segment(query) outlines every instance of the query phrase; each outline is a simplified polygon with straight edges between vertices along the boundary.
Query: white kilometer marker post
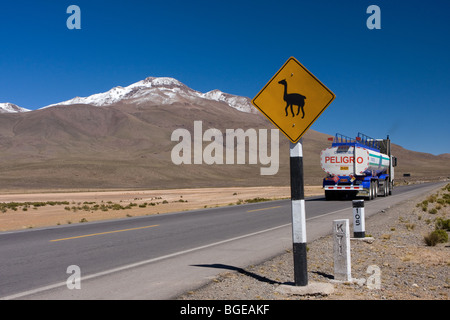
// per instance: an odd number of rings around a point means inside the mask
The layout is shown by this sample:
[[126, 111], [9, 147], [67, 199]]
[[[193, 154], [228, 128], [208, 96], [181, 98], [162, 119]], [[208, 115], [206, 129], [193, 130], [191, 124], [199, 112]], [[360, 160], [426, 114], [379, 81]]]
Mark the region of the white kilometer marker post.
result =
[[339, 220], [333, 220], [333, 231], [334, 243], [333, 247], [334, 259], [334, 279], [340, 281], [351, 281], [351, 267], [350, 244], [349, 219], [341, 219]]
[[305, 212], [304, 187], [303, 168], [302, 138], [296, 143], [290, 143], [290, 170], [291, 192], [292, 231], [293, 243], [294, 278], [295, 286], [308, 286], [307, 261], [306, 225]]

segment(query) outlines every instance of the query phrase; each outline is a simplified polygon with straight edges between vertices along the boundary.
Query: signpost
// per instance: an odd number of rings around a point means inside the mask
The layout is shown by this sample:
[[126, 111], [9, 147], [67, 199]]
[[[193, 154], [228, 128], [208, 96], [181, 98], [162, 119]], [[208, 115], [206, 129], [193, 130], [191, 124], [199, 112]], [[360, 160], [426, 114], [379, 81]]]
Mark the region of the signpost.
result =
[[290, 164], [291, 198], [292, 228], [294, 267], [294, 282], [296, 286], [308, 286], [306, 248], [306, 228], [304, 192], [302, 136], [335, 98], [334, 94], [292, 56], [286, 62], [255, 97], [252, 101], [253, 105], [265, 115], [290, 141]]

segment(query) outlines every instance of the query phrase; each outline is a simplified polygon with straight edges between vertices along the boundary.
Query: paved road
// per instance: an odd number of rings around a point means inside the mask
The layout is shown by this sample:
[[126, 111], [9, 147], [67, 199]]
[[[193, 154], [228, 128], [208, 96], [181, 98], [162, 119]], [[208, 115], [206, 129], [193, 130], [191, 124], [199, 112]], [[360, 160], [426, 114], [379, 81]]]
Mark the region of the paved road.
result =
[[[291, 230], [290, 199], [268, 202], [126, 219], [61, 226], [32, 230], [0, 233], [0, 298], [9, 299], [169, 299], [204, 284], [226, 269], [233, 269], [258, 263], [281, 253], [292, 246]], [[309, 242], [329, 233], [333, 219], [351, 218], [351, 201], [325, 201], [323, 197], [313, 197], [306, 200], [307, 234]], [[396, 188], [393, 196], [366, 202], [366, 213], [368, 217], [405, 200], [441, 186], [443, 183], [406, 186]], [[71, 265], [79, 266], [81, 273], [81, 289], [69, 290], [65, 282], [72, 274], [66, 270]]]

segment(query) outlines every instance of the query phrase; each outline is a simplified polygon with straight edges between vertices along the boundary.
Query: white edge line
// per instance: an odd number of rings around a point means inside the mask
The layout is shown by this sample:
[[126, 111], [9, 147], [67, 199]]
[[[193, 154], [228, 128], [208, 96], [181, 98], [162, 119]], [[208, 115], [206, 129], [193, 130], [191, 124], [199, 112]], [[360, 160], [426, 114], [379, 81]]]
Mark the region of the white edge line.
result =
[[[240, 236], [216, 242], [206, 245], [182, 251], [139, 262], [108, 270], [93, 274], [87, 276], [81, 277], [81, 280], [87, 280], [130, 269], [162, 260], [174, 257], [180, 255], [226, 243], [233, 241], [238, 240], [278, 229], [285, 227], [291, 226], [291, 223], [286, 224], [271, 228]], [[66, 282], [55, 283], [55, 284], [42, 287], [26, 291], [12, 295], [3, 297], [0, 297], [0, 300], [12, 300], [46, 291], [54, 289], [61, 287], [66, 286]], [[306, 221], [312, 220], [344, 211], [348, 211], [348, 208], [344, 208], [339, 210], [306, 219]]]
[[[81, 280], [87, 280], [122, 271], [166, 259], [171, 258], [176, 256], [211, 247], [222, 244], [252, 236], [271, 231], [285, 227], [290, 226], [291, 223], [267, 229], [244, 235], [216, 242], [206, 245], [182, 251], [139, 262], [108, 270], [93, 274], [87, 276], [81, 277]], [[0, 297], [0, 300], [12, 300], [46, 291], [54, 289], [61, 287], [66, 286], [66, 282], [61, 282], [27, 291], [4, 297]]]
[[[82, 276], [82, 280], [87, 280], [95, 278], [113, 273], [122, 271], [143, 265], [174, 257], [180, 255], [191, 252], [207, 248], [218, 245], [252, 236], [289, 226], [291, 226], [291, 222], [283, 225], [267, 229], [244, 235], [213, 243], [206, 245], [182, 251], [139, 262], [108, 270], [83, 277]], [[42, 287], [35, 289], [4, 297], [0, 297], [0, 300], [11, 300], [49, 290], [56, 289], [56, 288], [66, 286], [66, 282], [62, 282], [47, 286]], [[350, 210], [347, 208], [346, 208], [306, 219], [306, 221], [312, 220], [320, 218], [340, 212]], [[403, 195], [411, 193], [416, 190], [412, 190], [401, 194]], [[375, 199], [376, 201], [381, 199]]]
[[[271, 228], [240, 236], [216, 242], [206, 245], [182, 251], [135, 263], [89, 275], [87, 276], [81, 277], [81, 280], [87, 280], [130, 269], [162, 260], [174, 257], [180, 255], [226, 243], [260, 234], [278, 229], [285, 227], [291, 226], [291, 223], [286, 224]], [[55, 284], [42, 287], [26, 291], [12, 295], [3, 297], [0, 297], [0, 300], [12, 300], [46, 291], [66, 286], [66, 282], [55, 283]], [[343, 211], [347, 211], [349, 208], [345, 208], [325, 214], [306, 219], [306, 221], [315, 219], [337, 213]]]

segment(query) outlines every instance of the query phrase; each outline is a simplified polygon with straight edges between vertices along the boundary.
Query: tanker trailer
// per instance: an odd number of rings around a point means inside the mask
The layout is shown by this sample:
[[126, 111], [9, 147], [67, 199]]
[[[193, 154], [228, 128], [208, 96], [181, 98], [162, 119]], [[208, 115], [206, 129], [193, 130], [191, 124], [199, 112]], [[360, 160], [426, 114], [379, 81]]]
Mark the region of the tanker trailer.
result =
[[327, 174], [323, 181], [323, 187], [325, 191], [325, 196], [327, 200], [360, 196], [370, 201], [378, 196], [387, 196], [392, 194], [394, 182], [394, 168], [396, 165], [397, 159], [391, 155], [390, 149], [391, 149], [389, 136], [385, 139], [373, 139], [359, 132], [358, 136], [354, 139], [337, 133], [334, 138], [330, 138], [333, 142], [331, 147], [321, 151], [321, 164], [322, 168]]

